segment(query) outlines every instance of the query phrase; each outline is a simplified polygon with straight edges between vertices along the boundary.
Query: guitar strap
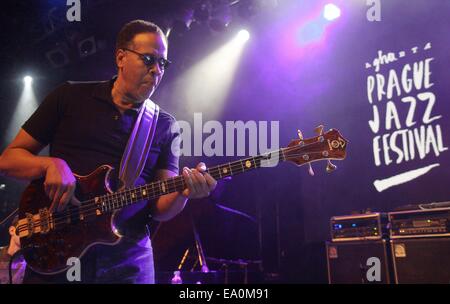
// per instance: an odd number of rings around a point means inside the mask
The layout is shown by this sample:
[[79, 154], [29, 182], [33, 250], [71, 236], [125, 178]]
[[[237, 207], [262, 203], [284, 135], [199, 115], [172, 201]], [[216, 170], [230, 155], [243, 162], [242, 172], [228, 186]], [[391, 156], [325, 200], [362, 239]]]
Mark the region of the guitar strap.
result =
[[146, 99], [140, 109], [132, 132], [130, 136], [123, 154], [120, 166], [119, 177], [123, 184], [123, 186], [127, 188], [135, 186], [135, 182], [141, 174], [146, 163], [155, 132], [159, 114], [159, 106], [149, 99]]

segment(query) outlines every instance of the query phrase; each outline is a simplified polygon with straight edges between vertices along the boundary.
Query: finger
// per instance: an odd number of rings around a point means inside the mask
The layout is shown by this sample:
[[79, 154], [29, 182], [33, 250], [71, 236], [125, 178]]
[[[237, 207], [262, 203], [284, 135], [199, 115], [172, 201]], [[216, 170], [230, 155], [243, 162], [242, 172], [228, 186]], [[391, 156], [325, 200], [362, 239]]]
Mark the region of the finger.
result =
[[74, 189], [74, 186], [68, 186], [63, 194], [60, 199], [59, 208], [60, 211], [64, 210], [69, 202], [71, 201], [75, 187]]
[[193, 169], [190, 174], [193, 182], [193, 187], [195, 195], [193, 196], [197, 196], [203, 191], [201, 183], [201, 178], [200, 180], [199, 174], [202, 175], [195, 170], [197, 169]]
[[201, 162], [196, 166], [196, 170], [198, 170], [200, 172], [204, 172], [206, 171], [206, 167], [205, 163]]
[[184, 179], [186, 183], [186, 187], [188, 191], [189, 192], [187, 196], [190, 196], [192, 193], [193, 186], [193, 182], [191, 176], [189, 172], [189, 169], [185, 167], [184, 169], [183, 167], [183, 173]]
[[61, 211], [60, 206], [60, 200], [65, 191], [65, 187], [61, 185], [60, 185], [55, 192], [52, 204], [55, 204], [56, 208], [57, 211]]
[[197, 177], [194, 175], [193, 171], [195, 171], [195, 169], [191, 169], [187, 168], [187, 171], [191, 179], [192, 183], [190, 189], [190, 197], [193, 198], [198, 196], [198, 194], [201, 190], [201, 188], [199, 188]]
[[58, 186], [56, 185], [49, 185], [49, 191], [48, 196], [51, 201], [53, 201], [55, 194], [58, 188]]
[[187, 187], [184, 191], [183, 189], [182, 195], [186, 197], [187, 198], [191, 197], [190, 196], [190, 191]]
[[57, 204], [55, 202], [54, 197], [57, 190], [57, 186], [55, 185], [49, 185], [49, 192], [48, 196], [50, 200], [51, 203], [50, 208], [50, 212], [52, 212], [56, 211], [57, 207]]
[[209, 195], [209, 187], [202, 173], [201, 173], [196, 170], [194, 170], [193, 173], [197, 180], [197, 184], [200, 191], [203, 195]]
[[50, 188], [51, 188], [49, 184], [44, 182], [44, 188], [45, 192], [49, 198]]
[[204, 177], [207, 183], [210, 190], [211, 191], [213, 191], [217, 185], [217, 181], [208, 173], [206, 173], [205, 172]]
[[64, 211], [70, 199], [71, 194], [70, 191], [65, 191], [67, 192], [64, 192], [60, 199], [59, 205], [58, 207], [58, 211]]

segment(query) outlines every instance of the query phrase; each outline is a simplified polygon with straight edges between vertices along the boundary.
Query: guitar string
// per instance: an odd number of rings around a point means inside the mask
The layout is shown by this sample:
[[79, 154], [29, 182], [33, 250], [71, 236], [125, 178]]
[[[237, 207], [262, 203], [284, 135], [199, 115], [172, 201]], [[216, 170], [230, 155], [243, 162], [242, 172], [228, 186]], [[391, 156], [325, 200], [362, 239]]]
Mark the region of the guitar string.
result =
[[[67, 223], [67, 220], [71, 219], [74, 215], [81, 215], [84, 217], [89, 217], [93, 215], [96, 215], [99, 208], [95, 204], [91, 204], [89, 205], [85, 205], [83, 206], [84, 210], [80, 208], [79, 207], [78, 211], [79, 212], [66, 214], [62, 216], [54, 217], [54, 219], [52, 222], [55, 227], [64, 223]], [[29, 229], [27, 224], [23, 224], [18, 226], [18, 229], [19, 233]], [[42, 226], [41, 222], [43, 222], [39, 219], [33, 223], [33, 227], [40, 226]], [[139, 195], [136, 200], [137, 201], [142, 201], [147, 199], [151, 199], [144, 196], [139, 197]], [[111, 211], [115, 209], [114, 208], [119, 209], [125, 206], [122, 206], [117, 208], [113, 205], [113, 209], [109, 210]], [[77, 211], [76, 208], [75, 211]], [[179, 184], [180, 185], [183, 183]]]
[[[84, 213], [82, 215], [87, 217], [93, 215], [95, 215], [97, 210], [99, 209], [98, 205], [94, 204], [86, 204], [86, 202], [93, 201], [93, 199], [83, 202], [83, 206], [78, 208], [78, 214]], [[72, 215], [71, 210], [66, 212], [66, 214], [62, 214], [54, 218], [53, 224], [56, 225], [64, 223], [71, 218], [73, 214]], [[24, 230], [22, 228], [28, 229], [28, 224], [23, 224], [18, 226], [19, 233]], [[142, 196], [139, 198], [137, 198], [137, 201], [147, 199], [151, 199], [154, 197], [148, 197]], [[109, 194], [108, 196], [117, 196], [118, 194], [123, 194], [124, 190], [120, 192], [116, 193]], [[181, 183], [173, 184], [177, 187], [184, 185], [184, 180], [181, 180]], [[38, 220], [32, 224], [40, 227], [40, 220]], [[299, 154], [295, 154], [289, 155], [293, 157], [303, 155], [305, 154], [303, 153]], [[234, 166], [237, 170], [237, 166], [242, 168], [241, 164], [236, 164], [232, 166]], [[323, 153], [321, 152], [311, 152], [310, 154]], [[116, 208], [113, 203], [113, 209]], [[152, 195], [156, 194], [154, 191]], [[110, 204], [111, 202], [109, 199], [108, 201]], [[233, 169], [230, 170], [233, 171]], [[276, 152], [271, 152], [274, 153]]]
[[[86, 204], [86, 203], [94, 200], [88, 200], [82, 203], [84, 205], [78, 208], [78, 214], [83, 213], [82, 216], [87, 216], [94, 215], [99, 208], [98, 204]], [[57, 225], [63, 223], [67, 220], [71, 218], [73, 214], [70, 212], [73, 210], [68, 210], [65, 214], [61, 214], [54, 217], [53, 225]], [[143, 194], [141, 197], [137, 196], [137, 202], [145, 199], [152, 199], [152, 196], [156, 194], [154, 190], [150, 197], [146, 198]], [[22, 228], [28, 229], [28, 224], [23, 224], [18, 226], [19, 233], [24, 230]], [[174, 183], [176, 189], [181, 186], [184, 186], [184, 181], [185, 180], [181, 179], [181, 184], [180, 182]], [[121, 191], [121, 192], [109, 194], [108, 196], [117, 196], [122, 195], [125, 191]], [[235, 172], [240, 166], [242, 170], [242, 164], [235, 164], [229, 168], [235, 167]], [[38, 226], [40, 225], [40, 220], [38, 220], [33, 223]], [[294, 154], [289, 156], [296, 156], [303, 155], [305, 154]], [[320, 153], [322, 152], [311, 152], [311, 154]], [[113, 202], [112, 209], [116, 208]], [[109, 199], [107, 203], [111, 203], [111, 199]], [[88, 213], [92, 211], [96, 211], [92, 213]], [[211, 170], [215, 168], [211, 168]], [[230, 170], [233, 171], [233, 169]], [[108, 206], [111, 207], [111, 205]]]
[[[284, 153], [300, 148], [297, 146], [292, 147], [282, 148], [282, 149], [264, 154], [255, 157], [251, 157], [233, 162], [234, 164], [229, 163], [228, 167], [230, 168], [231, 173], [237, 169], [243, 169], [243, 165], [242, 162], [251, 159], [255, 160], [258, 158], [263, 158], [266, 156], [271, 156], [271, 159], [267, 160], [269, 162], [275, 160], [278, 162], [280, 154], [284, 157]], [[132, 194], [132, 191], [136, 192], [138, 189], [147, 188], [147, 185], [143, 185], [135, 188], [132, 190], [124, 190], [114, 193], [103, 195], [96, 198], [100, 199], [106, 199], [106, 202], [109, 203], [109, 207], [115, 208], [113, 200], [117, 200], [120, 196]], [[88, 203], [95, 201], [95, 199], [85, 200], [77, 210], [80, 215], [82, 211], [84, 216], [90, 216], [96, 213], [87, 213], [85, 212], [96, 211], [100, 208], [97, 203], [91, 204]], [[54, 226], [65, 222], [72, 217], [72, 210], [68, 210], [65, 212], [53, 217], [54, 221], [53, 220]], [[180, 176], [179, 176], [163, 181], [168, 183], [170, 179], [177, 190], [178, 187], [184, 186], [185, 183], [183, 179], [180, 181]], [[153, 190], [149, 197], [147, 198], [143, 194], [139, 199], [139, 194], [135, 201], [139, 201], [144, 199], [153, 199], [153, 195], [157, 192]], [[220, 165], [209, 168], [206, 172], [211, 172], [215, 170], [219, 170], [221, 167], [225, 167], [227, 165]], [[22, 228], [28, 229], [28, 224], [22, 224], [17, 227], [20, 232], [24, 230]], [[295, 157], [297, 156], [306, 155], [306, 153], [289, 154], [289, 157]], [[303, 145], [301, 149], [317, 143], [316, 141], [312, 143]], [[40, 224], [40, 219], [33, 223], [39, 226]], [[323, 153], [321, 152], [309, 152], [312, 154]], [[273, 156], [278, 156], [276, 159], [272, 159]]]
[[[143, 188], [148, 188], [148, 185], [154, 184], [159, 182], [156, 182], [146, 185], [139, 186], [130, 190], [123, 190], [118, 192], [102, 195], [97, 197], [97, 199], [105, 199], [109, 203], [113, 203], [112, 200], [120, 198], [118, 196], [133, 194], [129, 192], [135, 192], [142, 193]], [[87, 203], [95, 202], [96, 197], [82, 202], [82, 206], [80, 208], [81, 211], [87, 207], [89, 208], [91, 205]], [[178, 176], [167, 180], [163, 181], [169, 183], [171, 182], [175, 184], [175, 187], [182, 186], [177, 180], [182, 176]], [[241, 164], [235, 163], [229, 166], [231, 170], [236, 169], [237, 166], [241, 166]], [[208, 169], [207, 172], [211, 172], [218, 169], [222, 166], [215, 166]], [[61, 213], [61, 214], [56, 215], [60, 217], [67, 214]], [[153, 190], [151, 195], [155, 194], [155, 190]], [[154, 189], [156, 187], [151, 187]], [[146, 191], [149, 189], [145, 189]], [[246, 159], [242, 160], [243, 161]]]

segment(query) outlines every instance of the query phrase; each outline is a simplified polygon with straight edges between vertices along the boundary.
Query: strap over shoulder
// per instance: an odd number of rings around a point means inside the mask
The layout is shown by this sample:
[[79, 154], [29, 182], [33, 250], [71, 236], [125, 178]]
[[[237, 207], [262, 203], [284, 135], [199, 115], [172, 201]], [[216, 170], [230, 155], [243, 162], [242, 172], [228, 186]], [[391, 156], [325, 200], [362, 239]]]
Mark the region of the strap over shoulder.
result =
[[133, 187], [136, 181], [141, 174], [145, 165], [153, 139], [159, 115], [159, 106], [149, 99], [146, 99], [141, 107], [132, 132], [130, 136], [122, 158], [120, 166], [119, 177], [125, 187]]

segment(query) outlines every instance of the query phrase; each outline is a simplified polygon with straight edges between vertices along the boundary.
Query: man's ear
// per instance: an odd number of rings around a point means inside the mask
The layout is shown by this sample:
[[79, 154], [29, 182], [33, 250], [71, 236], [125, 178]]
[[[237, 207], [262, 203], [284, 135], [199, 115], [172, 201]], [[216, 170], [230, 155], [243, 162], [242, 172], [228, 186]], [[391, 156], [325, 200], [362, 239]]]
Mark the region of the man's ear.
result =
[[117, 50], [115, 58], [116, 58], [116, 65], [119, 70], [122, 66], [123, 66], [125, 58], [125, 53], [122, 49], [118, 49], [120, 50]]
[[9, 228], [9, 232], [10, 236], [14, 236], [16, 231], [16, 228], [14, 226], [10, 226]]

